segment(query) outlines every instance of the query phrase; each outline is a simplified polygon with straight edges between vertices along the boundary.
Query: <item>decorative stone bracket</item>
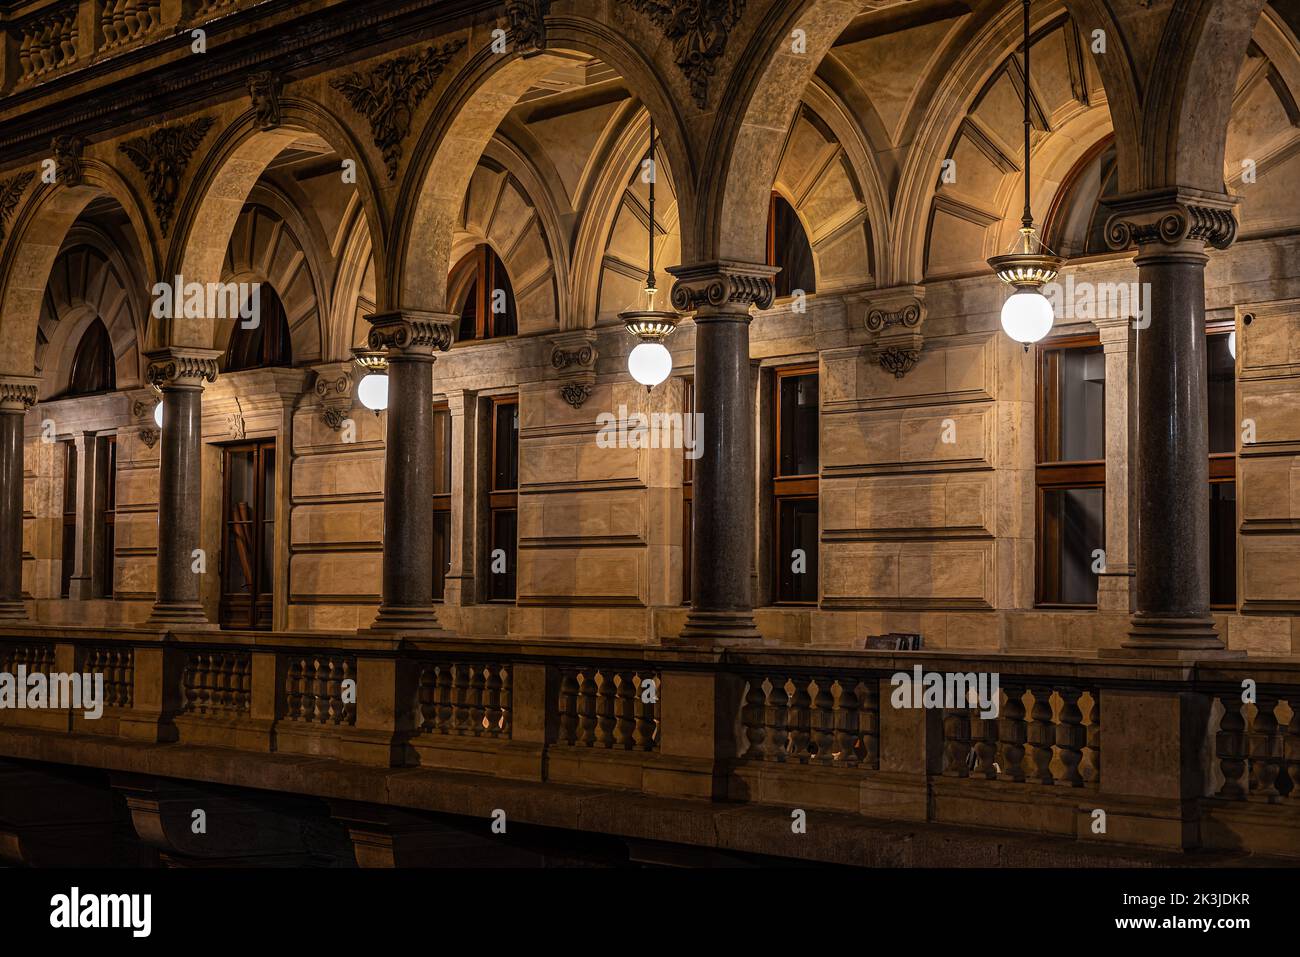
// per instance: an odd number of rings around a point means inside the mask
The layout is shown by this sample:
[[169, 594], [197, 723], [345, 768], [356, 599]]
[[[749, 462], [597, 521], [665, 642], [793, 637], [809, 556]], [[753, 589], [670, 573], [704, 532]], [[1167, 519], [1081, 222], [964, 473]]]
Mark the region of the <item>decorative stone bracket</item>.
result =
[[866, 302], [865, 326], [872, 338], [869, 346], [872, 355], [884, 370], [901, 379], [916, 366], [923, 348], [924, 338], [921, 331], [927, 312], [924, 299], [925, 289], [921, 286], [905, 286], [871, 293]]
[[352, 371], [355, 365], [351, 362], [341, 362], [317, 367], [314, 389], [320, 403], [325, 424], [334, 431], [340, 431], [353, 405], [353, 389], [355, 384]]
[[147, 448], [152, 449], [156, 446], [159, 438], [159, 432], [153, 417], [158, 398], [157, 392], [150, 390], [141, 390], [131, 393], [133, 400], [131, 408], [132, 419], [138, 420], [136, 431], [140, 440]]
[[594, 330], [580, 330], [563, 334], [552, 339], [551, 364], [559, 375], [561, 395], [569, 405], [576, 409], [581, 407], [590, 395], [596, 379], [595, 366], [598, 354], [595, 344], [596, 338]]

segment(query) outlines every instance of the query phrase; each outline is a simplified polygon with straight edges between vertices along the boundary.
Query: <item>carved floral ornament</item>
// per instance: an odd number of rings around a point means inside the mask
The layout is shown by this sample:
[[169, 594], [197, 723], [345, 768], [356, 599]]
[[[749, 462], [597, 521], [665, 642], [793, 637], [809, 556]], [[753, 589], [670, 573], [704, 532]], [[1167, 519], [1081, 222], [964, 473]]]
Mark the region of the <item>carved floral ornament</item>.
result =
[[36, 403], [38, 395], [38, 380], [28, 377], [7, 377], [0, 379], [0, 409], [25, 411]]
[[22, 195], [35, 176], [34, 171], [25, 171], [0, 181], [0, 241], [4, 238], [8, 221], [16, 208]]
[[673, 43], [676, 62], [690, 84], [692, 95], [700, 109], [704, 109], [708, 102], [708, 83], [715, 71], [716, 62], [724, 54], [729, 36], [744, 11], [746, 0], [629, 0], [631, 6], [652, 20]]
[[146, 184], [162, 234], [167, 236], [185, 172], [194, 153], [215, 122], [213, 117], [200, 117], [191, 121], [161, 127], [145, 136], [133, 138], [119, 145], [119, 150], [131, 160], [144, 176]]
[[215, 383], [219, 371], [218, 362], [219, 353], [204, 350], [191, 353], [164, 350], [148, 354], [149, 362], [146, 374], [147, 381], [158, 389], [167, 386], [201, 386], [202, 382]]
[[440, 47], [432, 46], [417, 54], [405, 54], [382, 61], [366, 71], [357, 71], [330, 80], [330, 86], [342, 94], [353, 109], [368, 120], [374, 144], [382, 153], [389, 179], [394, 179], [402, 157], [403, 143], [412, 128], [415, 111], [432, 89], [448, 63], [466, 44], [465, 39], [456, 39]]

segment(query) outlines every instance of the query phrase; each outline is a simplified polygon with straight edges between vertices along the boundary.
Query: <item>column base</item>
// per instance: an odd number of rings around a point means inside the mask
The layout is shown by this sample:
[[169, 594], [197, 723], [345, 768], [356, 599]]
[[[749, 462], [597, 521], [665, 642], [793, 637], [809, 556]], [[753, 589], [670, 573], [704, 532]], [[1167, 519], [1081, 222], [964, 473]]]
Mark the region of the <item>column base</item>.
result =
[[713, 612], [692, 610], [689, 615], [677, 641], [684, 642], [711, 644], [746, 643], [762, 640], [751, 613], [743, 612]]
[[0, 621], [29, 621], [25, 602], [21, 600], [4, 600], [0, 602]]
[[217, 626], [209, 621], [201, 604], [185, 602], [156, 602], [149, 617], [146, 622], [146, 626], [161, 626], [172, 629], [216, 630]]
[[357, 630], [359, 634], [376, 633], [387, 635], [398, 633], [443, 638], [456, 638], [455, 634], [442, 627], [437, 618], [436, 610], [431, 606], [381, 606], [375, 621], [367, 628]]
[[1245, 652], [1230, 652], [1218, 634], [1212, 617], [1196, 618], [1163, 618], [1134, 615], [1128, 637], [1118, 649], [1101, 649], [1099, 656], [1109, 658], [1154, 658], [1166, 660], [1193, 660], [1210, 657], [1245, 657]]

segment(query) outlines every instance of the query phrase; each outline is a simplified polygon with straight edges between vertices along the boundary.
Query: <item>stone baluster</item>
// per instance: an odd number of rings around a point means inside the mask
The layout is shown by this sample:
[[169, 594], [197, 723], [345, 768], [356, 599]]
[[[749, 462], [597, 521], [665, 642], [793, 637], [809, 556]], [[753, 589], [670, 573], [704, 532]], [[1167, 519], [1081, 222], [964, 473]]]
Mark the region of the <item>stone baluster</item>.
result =
[[1284, 742], [1284, 753], [1290, 784], [1289, 799], [1300, 801], [1300, 695], [1294, 695], [1287, 700], [1291, 709], [1292, 717], [1287, 727]]
[[616, 690], [615, 707], [614, 746], [623, 750], [630, 750], [634, 745], [636, 723], [635, 718], [636, 677], [631, 671], [621, 674]]
[[766, 751], [768, 734], [764, 722], [766, 695], [763, 686], [764, 677], [751, 675], [748, 680], [741, 717], [748, 745], [744, 756], [753, 760], [764, 760], [768, 757]]
[[485, 709], [486, 733], [492, 737], [500, 737], [503, 732], [503, 720], [502, 695], [503, 681], [501, 676], [502, 668], [498, 663], [489, 663], [487, 667], [485, 690]]
[[810, 682], [807, 677], [794, 677], [794, 690], [789, 709], [790, 753], [797, 763], [808, 763], [811, 738], [811, 698], [808, 690]]
[[880, 708], [879, 683], [875, 678], [869, 677], [861, 684], [862, 692], [859, 698], [860, 705], [858, 710], [860, 739], [860, 758], [863, 765], [869, 768], [878, 768], [880, 748]]
[[1256, 711], [1249, 736], [1250, 773], [1250, 798], [1276, 804], [1282, 799], [1276, 784], [1283, 767], [1283, 740], [1275, 712], [1280, 700], [1276, 696], [1260, 693], [1256, 705]]
[[472, 736], [482, 736], [484, 729], [484, 722], [486, 711], [484, 703], [485, 681], [483, 665], [478, 664], [468, 665], [470, 676], [468, 730]]
[[857, 678], [844, 678], [839, 681], [839, 690], [838, 703], [834, 715], [835, 763], [844, 766], [856, 766], [860, 760], [860, 729], [859, 700], [855, 690]]
[[813, 742], [815, 753], [811, 758], [814, 763], [823, 764], [833, 764], [835, 719], [834, 710], [834, 698], [832, 692], [833, 679], [825, 676], [820, 676], [815, 679], [817, 690], [813, 702], [812, 720]]
[[576, 673], [567, 669], [562, 672], [558, 698], [559, 714], [558, 741], [563, 744], [570, 745], [576, 743], [578, 726], [577, 701], [579, 688]]
[[1246, 770], [1246, 725], [1242, 711], [1244, 706], [1239, 691], [1231, 691], [1220, 696], [1220, 702], [1225, 710], [1215, 739], [1216, 753], [1224, 779], [1223, 785], [1218, 793], [1218, 797], [1230, 800], [1243, 800], [1247, 796], [1242, 784], [1242, 778]]
[[970, 712], [972, 747], [974, 755], [974, 766], [970, 776], [992, 781], [998, 777], [998, 771], [996, 763], [998, 739], [998, 720], [981, 718], [978, 709], [972, 708]]
[[596, 670], [590, 667], [584, 669], [579, 689], [578, 707], [579, 721], [579, 733], [578, 744], [585, 747], [593, 747], [596, 741], [596, 729], [597, 725], [596, 708], [597, 687]]
[[1090, 784], [1096, 785], [1100, 783], [1101, 775], [1101, 692], [1095, 688], [1091, 693], [1092, 705], [1086, 736], [1086, 743], [1087, 765], [1085, 776], [1085, 780]]
[[1063, 768], [1060, 781], [1072, 787], [1080, 787], [1085, 783], [1079, 771], [1086, 739], [1086, 731], [1082, 723], [1082, 714], [1078, 704], [1081, 693], [1078, 689], [1066, 687], [1058, 691], [1062, 704], [1056, 731], [1056, 742]]
[[1006, 699], [1002, 707], [998, 721], [999, 747], [998, 761], [1001, 780], [1023, 783], [1025, 779], [1024, 762], [1026, 751], [1027, 729], [1023, 696], [1025, 692], [1025, 686], [1007, 682], [1003, 687]]
[[453, 681], [450, 664], [442, 664], [437, 667], [437, 674], [435, 684], [436, 728], [439, 733], [446, 734], [451, 733], [454, 710], [452, 694], [453, 690]]
[[944, 741], [944, 776], [965, 778], [969, 775], [970, 735], [971, 723], [968, 709], [961, 707], [945, 709], [943, 721]]
[[470, 706], [469, 697], [470, 682], [467, 665], [453, 663], [450, 667], [453, 679], [453, 702], [454, 706], [453, 721], [454, 734], [465, 735], [469, 727]]
[[775, 677], [771, 679], [771, 691], [765, 711], [765, 724], [769, 734], [768, 743], [764, 752], [765, 759], [777, 762], [786, 762], [789, 751], [789, 730], [791, 717], [789, 709], [789, 698], [785, 678]]
[[[641, 676], [642, 684], [636, 688], [637, 693], [634, 699], [636, 710], [636, 725], [634, 735], [634, 746], [639, 750], [651, 751], [655, 746], [655, 734], [657, 725], [658, 689], [654, 674]], [[656, 693], [653, 701], [646, 701], [644, 693], [644, 681], [656, 684]]]
[[1033, 766], [1030, 779], [1037, 783], [1049, 785], [1055, 783], [1051, 766], [1056, 735], [1055, 727], [1052, 720], [1051, 688], [1046, 686], [1036, 686], [1029, 689], [1033, 699], [1030, 720], [1028, 739]]

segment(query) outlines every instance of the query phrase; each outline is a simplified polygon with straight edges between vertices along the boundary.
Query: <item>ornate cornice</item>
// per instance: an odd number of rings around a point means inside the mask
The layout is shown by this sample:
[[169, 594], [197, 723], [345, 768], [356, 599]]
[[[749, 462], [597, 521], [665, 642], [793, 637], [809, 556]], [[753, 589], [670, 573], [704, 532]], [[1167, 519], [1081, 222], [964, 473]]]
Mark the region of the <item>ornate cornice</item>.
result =
[[83, 181], [82, 154], [85, 144], [84, 138], [74, 134], [61, 134], [52, 138], [51, 151], [55, 164], [57, 182], [65, 186], [74, 187], [82, 185]]
[[390, 356], [429, 356], [436, 351], [445, 352], [449, 350], [454, 340], [454, 329], [459, 317], [448, 314], [408, 312], [407, 310], [366, 316], [371, 327], [367, 340], [370, 350], [387, 351]]
[[33, 377], [17, 376], [0, 377], [0, 409], [8, 411], [15, 411], [24, 412], [36, 403], [38, 395], [39, 380]]
[[676, 279], [671, 296], [672, 307], [682, 313], [708, 309], [747, 313], [750, 306], [766, 309], [771, 306], [775, 298], [774, 276], [779, 271], [777, 267], [728, 261], [715, 261], [704, 263], [672, 267], [668, 270]]
[[675, 60], [690, 84], [692, 95], [700, 109], [704, 109], [708, 102], [708, 83], [715, 70], [716, 61], [722, 57], [730, 34], [744, 10], [746, 0], [629, 0], [631, 6], [652, 20], [673, 44]]
[[6, 179], [0, 182], [0, 241], [4, 238], [9, 218], [14, 211], [23, 193], [31, 182], [35, 175], [33, 171], [24, 171]]
[[247, 85], [259, 128], [264, 131], [273, 130], [281, 125], [280, 93], [282, 88], [282, 81], [279, 75], [270, 71], [259, 71], [248, 75]]
[[520, 50], [539, 52], [545, 49], [546, 41], [546, 27], [544, 18], [549, 11], [550, 0], [506, 0], [506, 12], [510, 28], [510, 36], [513, 43]]
[[147, 353], [148, 365], [145, 379], [157, 388], [186, 388], [201, 387], [204, 382], [214, 383], [219, 373], [218, 359], [222, 353], [214, 350], [188, 349], [163, 349]]
[[119, 145], [119, 150], [131, 160], [144, 176], [146, 184], [162, 234], [167, 235], [185, 171], [193, 154], [215, 122], [215, 118], [204, 116], [190, 121], [162, 127], [145, 136], [132, 138]]
[[1226, 250], [1235, 241], [1238, 226], [1234, 210], [1236, 199], [1229, 196], [1186, 191], [1158, 191], [1108, 199], [1107, 205], [1114, 211], [1106, 224], [1106, 240], [1111, 249], [1123, 250], [1134, 246], [1161, 244], [1170, 246], [1191, 242]]
[[465, 39], [456, 39], [440, 47], [432, 46], [417, 54], [404, 54], [382, 61], [366, 71], [356, 71], [330, 80], [329, 85], [342, 94], [354, 110], [369, 121], [374, 144], [383, 155], [389, 180], [394, 179], [402, 156], [402, 144], [410, 131], [415, 111], [433, 87], [451, 58], [465, 46]]

